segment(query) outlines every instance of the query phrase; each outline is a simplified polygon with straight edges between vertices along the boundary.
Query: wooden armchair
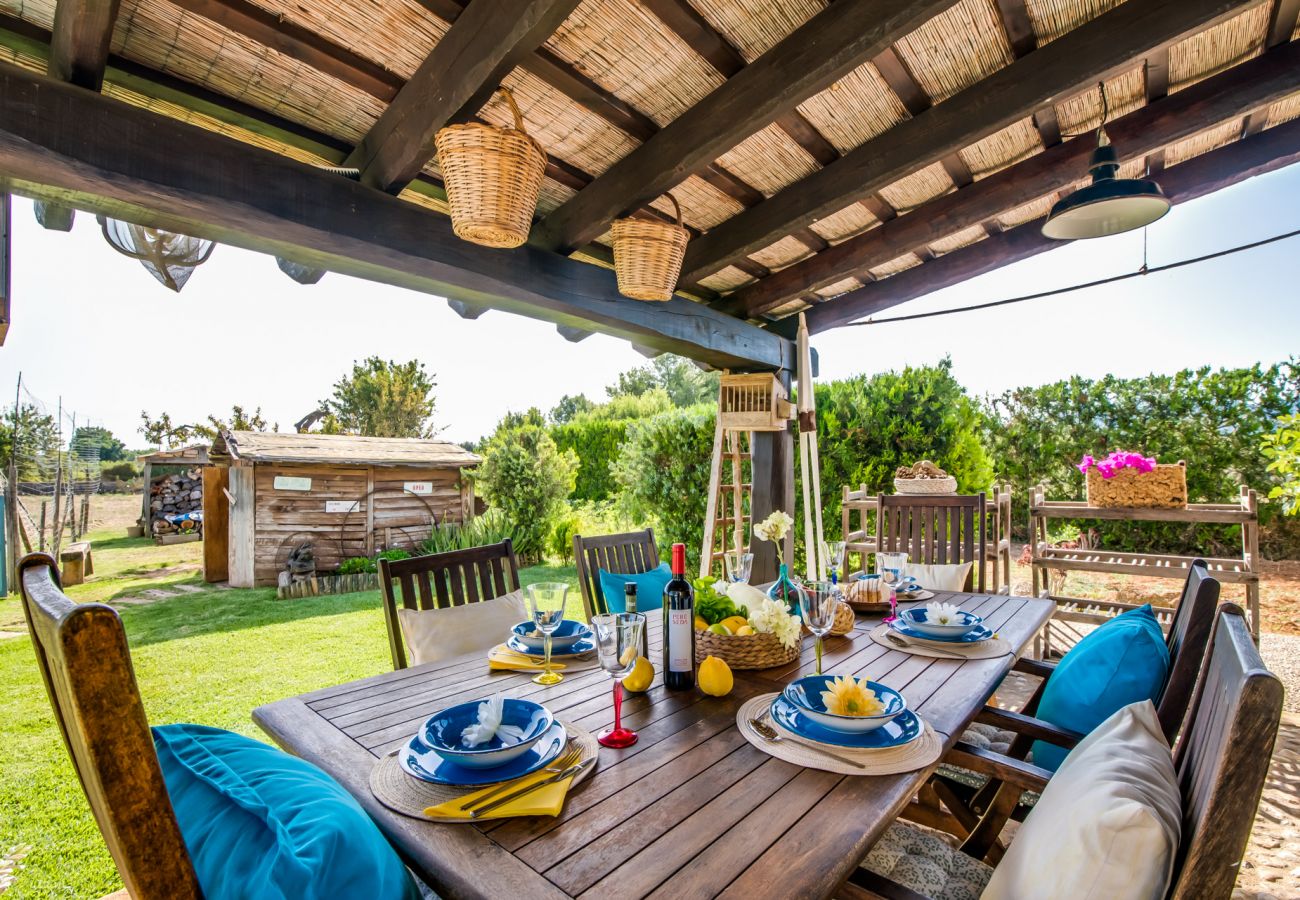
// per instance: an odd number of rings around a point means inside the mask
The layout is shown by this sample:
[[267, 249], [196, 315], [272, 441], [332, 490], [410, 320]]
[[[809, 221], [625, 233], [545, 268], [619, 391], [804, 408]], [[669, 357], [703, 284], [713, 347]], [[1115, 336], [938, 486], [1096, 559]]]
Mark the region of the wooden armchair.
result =
[[200, 900], [201, 891], [164, 783], [132, 666], [124, 629], [115, 609], [101, 604], [76, 604], [62, 593], [54, 560], [47, 554], [26, 555], [19, 563], [19, 585], [38, 664], [59, 727], [91, 810], [130, 896], [136, 900]]
[[429, 610], [489, 600], [520, 589], [518, 566], [511, 539], [500, 543], [392, 561], [381, 558], [378, 563], [384, 598], [384, 612], [394, 669], [407, 668], [408, 662], [397, 613], [398, 601], [395, 585], [400, 592], [401, 606], [413, 610]]
[[[1280, 680], [1266, 669], [1254, 643], [1242, 609], [1234, 604], [1224, 604], [1219, 613], [1181, 739], [1174, 750], [1174, 763], [1181, 791], [1183, 810], [1182, 831], [1167, 899], [1172, 900], [1226, 900], [1231, 896], [1270, 765], [1270, 753], [1281, 721], [1283, 690]], [[920, 895], [862, 868], [836, 894], [842, 898], [906, 898], [916, 900]], [[1042, 791], [1047, 782], [1043, 772], [1028, 764], [1010, 761], [1002, 774], [1017, 790]]]
[[876, 545], [883, 552], [908, 552], [910, 562], [921, 564], [957, 564], [968, 562], [973, 564], [965, 586], [968, 591], [984, 592], [986, 583], [986, 496], [982, 492], [974, 495], [880, 495], [878, 499], [878, 534]]
[[[1018, 806], [1022, 791], [1007, 773], [1028, 765], [1045, 780], [1052, 773], [1024, 762], [1034, 741], [1042, 740], [1071, 750], [1084, 736], [1034, 717], [1047, 679], [1057, 664], [1023, 658], [1015, 663], [1012, 670], [1041, 677], [1041, 682], [1023, 709], [1017, 712], [986, 706], [974, 720], [1010, 732], [1014, 737], [1005, 755], [959, 739], [944, 761], [988, 778], [987, 784], [975, 791], [945, 776], [942, 769], [930, 785], [956, 821], [946, 820], [947, 829], [965, 838], [962, 850], [982, 859], [993, 846], [1008, 818], [1022, 816], [1026, 809]], [[1220, 593], [1220, 583], [1210, 576], [1204, 559], [1193, 560], [1166, 639], [1170, 657], [1170, 674], [1156, 707], [1165, 737], [1173, 744], [1186, 718], [1197, 678], [1201, 671]], [[934, 824], [932, 808], [925, 816]]]
[[579, 535], [574, 537], [574, 557], [585, 609], [588, 618], [608, 612], [598, 575], [599, 569], [618, 574], [639, 574], [661, 565], [652, 528], [641, 531], [621, 534], [585, 538]]

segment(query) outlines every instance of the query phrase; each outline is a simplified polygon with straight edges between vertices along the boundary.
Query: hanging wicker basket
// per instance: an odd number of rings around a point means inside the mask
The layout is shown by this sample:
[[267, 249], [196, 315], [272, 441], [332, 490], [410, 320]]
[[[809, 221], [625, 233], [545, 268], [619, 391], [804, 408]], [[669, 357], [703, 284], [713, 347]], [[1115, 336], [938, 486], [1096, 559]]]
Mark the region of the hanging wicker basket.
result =
[[612, 226], [613, 249], [619, 293], [629, 298], [646, 301], [667, 301], [671, 299], [678, 280], [689, 235], [683, 226], [680, 206], [672, 194], [667, 194], [676, 212], [676, 223], [630, 218], [617, 219]]
[[527, 240], [546, 166], [546, 153], [539, 143], [525, 132], [522, 117], [510, 90], [500, 88], [514, 116], [514, 129], [475, 122], [444, 127], [435, 137], [438, 160], [446, 187], [454, 233], [467, 241], [494, 248], [515, 248]]

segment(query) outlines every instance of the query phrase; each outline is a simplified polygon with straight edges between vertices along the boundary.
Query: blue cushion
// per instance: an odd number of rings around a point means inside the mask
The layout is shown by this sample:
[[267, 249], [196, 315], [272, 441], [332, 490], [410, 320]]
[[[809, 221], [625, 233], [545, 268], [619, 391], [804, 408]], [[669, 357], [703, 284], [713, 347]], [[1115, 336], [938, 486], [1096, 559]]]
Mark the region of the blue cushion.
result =
[[192, 724], [176, 724], [151, 729], [167, 789], [206, 900], [320, 900], [343, 897], [362, 897], [377, 900], [419, 900], [419, 892], [400, 859], [358, 803], [338, 784], [317, 767], [257, 741], [224, 730]]
[[668, 563], [661, 563], [658, 567], [641, 574], [623, 574], [611, 573], [603, 569], [597, 569], [601, 590], [610, 613], [626, 613], [625, 584], [631, 582], [637, 584], [637, 612], [645, 612], [662, 608], [664, 588], [671, 579], [671, 571]]
[[[1161, 629], [1149, 603], [1104, 623], [1067, 652], [1047, 681], [1036, 713], [1037, 717], [1053, 724], [1086, 734], [1123, 707], [1144, 700], [1158, 701], [1167, 679], [1170, 663], [1168, 650]], [[1033, 762], [1054, 772], [1067, 755], [1066, 749], [1038, 740], [1032, 747]]]

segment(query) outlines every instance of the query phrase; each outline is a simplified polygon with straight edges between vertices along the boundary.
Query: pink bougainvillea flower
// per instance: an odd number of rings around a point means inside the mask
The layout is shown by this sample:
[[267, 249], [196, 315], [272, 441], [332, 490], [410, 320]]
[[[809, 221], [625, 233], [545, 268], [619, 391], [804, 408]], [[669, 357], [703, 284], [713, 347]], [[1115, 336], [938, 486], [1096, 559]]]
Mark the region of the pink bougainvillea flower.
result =
[[1091, 454], [1085, 454], [1077, 465], [1078, 470], [1082, 473], [1086, 474], [1087, 470], [1097, 462]]
[[1109, 480], [1115, 476], [1117, 468], [1111, 460], [1107, 459], [1097, 463], [1096, 468], [1103, 479]]

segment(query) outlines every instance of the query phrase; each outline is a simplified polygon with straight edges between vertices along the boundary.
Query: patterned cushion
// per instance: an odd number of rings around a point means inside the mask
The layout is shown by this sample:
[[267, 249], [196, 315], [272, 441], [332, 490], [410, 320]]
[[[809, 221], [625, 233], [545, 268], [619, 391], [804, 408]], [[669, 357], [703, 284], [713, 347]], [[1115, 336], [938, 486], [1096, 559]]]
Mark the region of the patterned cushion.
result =
[[935, 833], [899, 823], [892, 825], [872, 848], [863, 864], [865, 868], [919, 893], [938, 900], [977, 900], [992, 875], [992, 868], [951, 846]]

